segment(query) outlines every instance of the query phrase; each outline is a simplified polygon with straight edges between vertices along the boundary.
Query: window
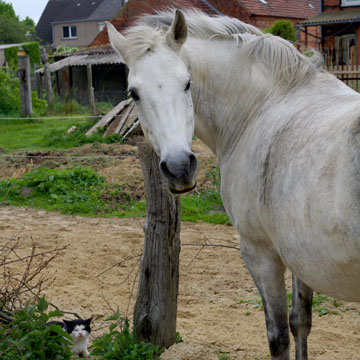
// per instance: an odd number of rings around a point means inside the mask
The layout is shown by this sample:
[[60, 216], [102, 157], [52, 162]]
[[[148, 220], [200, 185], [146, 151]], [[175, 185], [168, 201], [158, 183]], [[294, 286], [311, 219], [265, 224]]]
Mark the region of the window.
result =
[[360, 0], [342, 0], [341, 3], [342, 6], [353, 6], [360, 5]]
[[63, 31], [63, 37], [64, 39], [68, 39], [77, 38], [77, 30], [76, 26], [64, 26], [62, 27]]
[[100, 22], [99, 24], [98, 22], [98, 29], [100, 33], [104, 28], [105, 26], [105, 23], [104, 22]]

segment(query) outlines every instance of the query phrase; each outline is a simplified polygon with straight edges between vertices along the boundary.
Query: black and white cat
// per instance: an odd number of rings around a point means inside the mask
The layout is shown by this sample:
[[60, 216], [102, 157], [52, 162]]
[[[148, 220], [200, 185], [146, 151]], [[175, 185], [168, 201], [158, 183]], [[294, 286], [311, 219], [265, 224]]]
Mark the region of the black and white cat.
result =
[[90, 318], [86, 320], [78, 319], [72, 320], [52, 321], [47, 324], [55, 324], [59, 325], [72, 337], [73, 341], [72, 351], [80, 357], [87, 357], [89, 354], [87, 347], [91, 331], [90, 324], [93, 318]]

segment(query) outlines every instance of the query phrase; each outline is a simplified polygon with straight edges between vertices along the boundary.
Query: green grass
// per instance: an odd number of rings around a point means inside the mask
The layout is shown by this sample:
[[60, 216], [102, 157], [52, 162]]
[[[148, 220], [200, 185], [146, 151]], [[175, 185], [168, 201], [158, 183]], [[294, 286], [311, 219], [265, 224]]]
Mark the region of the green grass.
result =
[[11, 120], [0, 120], [0, 147], [1, 147], [8, 151], [19, 150], [17, 149], [31, 150], [44, 148], [49, 146], [48, 140], [50, 135], [55, 133], [64, 134], [72, 126], [77, 126], [77, 127], [85, 125], [89, 126], [89, 123], [95, 123], [96, 120], [90, 121], [85, 117], [81, 119], [70, 119], [62, 117], [53, 117], [53, 118], [38, 120], [19, 119]]
[[[104, 143], [121, 143], [121, 136], [118, 134], [113, 134], [103, 139], [103, 130], [101, 129], [89, 137], [85, 135], [86, 131], [99, 120], [96, 118], [89, 119], [80, 115], [80, 118], [72, 119], [61, 117], [56, 117], [38, 120], [17, 119], [13, 120], [0, 120], [0, 147], [8, 151], [23, 150], [52, 149], [67, 149], [89, 143], [99, 142]], [[69, 134], [65, 132], [73, 126], [77, 126], [77, 130]]]
[[[104, 177], [98, 175], [94, 170], [84, 167], [74, 167], [69, 169], [60, 170], [56, 169], [39, 168], [23, 175], [21, 179], [9, 179], [0, 181], [0, 205], [25, 206], [74, 215], [104, 217], [146, 217], [146, 200], [136, 202], [120, 187], [114, 189], [108, 186]], [[209, 191], [202, 196], [194, 195], [181, 197], [181, 220], [194, 222], [203, 221], [214, 224], [231, 223], [221, 207], [221, 200], [218, 194], [213, 190]]]

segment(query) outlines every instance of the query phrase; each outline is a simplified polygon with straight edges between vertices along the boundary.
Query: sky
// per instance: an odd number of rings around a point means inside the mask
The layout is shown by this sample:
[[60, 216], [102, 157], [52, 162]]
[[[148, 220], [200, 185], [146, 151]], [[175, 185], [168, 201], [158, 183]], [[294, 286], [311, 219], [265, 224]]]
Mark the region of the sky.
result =
[[34, 20], [35, 24], [37, 23], [48, 1], [49, 0], [5, 0], [6, 3], [10, 3], [12, 4], [16, 14], [17, 15], [19, 16], [21, 20], [25, 19], [27, 15], [28, 16], [32, 19]]

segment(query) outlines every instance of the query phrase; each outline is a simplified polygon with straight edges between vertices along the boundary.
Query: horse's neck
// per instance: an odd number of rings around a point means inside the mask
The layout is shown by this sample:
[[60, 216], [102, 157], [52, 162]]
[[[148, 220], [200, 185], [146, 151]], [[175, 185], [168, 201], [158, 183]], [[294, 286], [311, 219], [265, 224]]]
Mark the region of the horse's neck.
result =
[[256, 118], [256, 115], [265, 99], [267, 90], [261, 75], [253, 72], [249, 73], [250, 69], [242, 69], [232, 48], [233, 45], [221, 40], [208, 42], [202, 40], [190, 39], [184, 50], [184, 57], [189, 66], [193, 78], [192, 93], [195, 116], [195, 135], [201, 139], [219, 158], [223, 157], [231, 148], [235, 148], [246, 128], [250, 119]]

